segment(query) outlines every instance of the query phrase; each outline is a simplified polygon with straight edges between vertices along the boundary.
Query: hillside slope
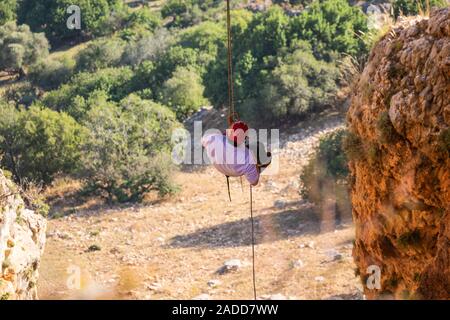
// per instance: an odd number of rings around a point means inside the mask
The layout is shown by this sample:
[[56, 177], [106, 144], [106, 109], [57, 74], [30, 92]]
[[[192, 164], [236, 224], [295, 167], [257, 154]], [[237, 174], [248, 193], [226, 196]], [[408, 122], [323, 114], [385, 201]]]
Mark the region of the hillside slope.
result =
[[[183, 188], [177, 197], [162, 202], [119, 208], [109, 208], [88, 203], [72, 209], [72, 214], [49, 220], [48, 242], [43, 262], [39, 291], [41, 298], [68, 298], [177, 299], [191, 299], [197, 297], [216, 299], [250, 299], [253, 295], [252, 289], [250, 231], [248, 184], [242, 190], [238, 179], [231, 179], [232, 203], [228, 201], [225, 178], [210, 166], [178, 172], [176, 180]], [[301, 199], [299, 192], [299, 175], [322, 134], [342, 128], [343, 120], [336, 117], [324, 123], [311, 124], [282, 141], [280, 152], [280, 172], [276, 175], [263, 177], [261, 182], [254, 190], [254, 208], [256, 231], [256, 263], [257, 293], [259, 298], [336, 299], [362, 299], [359, 282], [354, 273], [354, 264], [351, 254], [354, 230], [350, 220], [337, 227], [335, 221], [323, 220], [315, 211], [313, 205]], [[239, 259], [241, 266], [237, 271], [223, 274], [219, 272], [227, 260]], [[66, 282], [77, 269], [81, 275], [81, 288], [68, 287]]]

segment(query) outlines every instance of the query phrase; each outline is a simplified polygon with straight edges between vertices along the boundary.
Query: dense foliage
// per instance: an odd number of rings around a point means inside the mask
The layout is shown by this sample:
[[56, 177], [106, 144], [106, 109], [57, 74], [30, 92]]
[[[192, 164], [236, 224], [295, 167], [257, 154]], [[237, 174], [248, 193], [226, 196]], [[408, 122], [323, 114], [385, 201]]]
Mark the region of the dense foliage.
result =
[[[109, 30], [110, 25], [114, 24], [115, 13], [121, 11], [123, 6], [123, 1], [119, 0], [41, 0], [37, 1], [33, 0], [20, 0], [17, 12], [18, 23], [27, 24], [35, 32], [44, 32], [50, 40], [57, 40], [68, 39], [83, 36], [97, 35]], [[79, 6], [82, 13], [82, 27], [80, 30], [67, 28], [66, 23], [69, 16], [67, 9], [70, 5], [75, 5]]]
[[26, 179], [40, 183], [49, 184], [58, 173], [75, 171], [79, 157], [79, 146], [83, 136], [83, 128], [71, 117], [63, 113], [59, 113], [37, 105], [31, 106], [28, 110], [18, 109], [11, 105], [0, 105], [0, 135], [1, 165], [12, 173], [18, 183]]
[[[242, 112], [264, 111], [264, 117], [271, 119], [279, 119], [284, 116], [303, 115], [307, 112], [317, 109], [318, 102], [323, 105], [329, 104], [327, 98], [333, 95], [337, 85], [336, 71], [333, 66], [341, 55], [346, 54], [358, 56], [366, 51], [365, 44], [356, 34], [367, 32], [367, 20], [360, 10], [341, 0], [314, 1], [300, 16], [289, 17], [277, 6], [272, 7], [266, 12], [252, 15], [244, 11], [235, 12], [233, 18], [234, 24], [233, 29], [234, 41], [235, 81], [238, 109]], [[205, 81], [207, 96], [214, 105], [224, 105], [226, 101], [226, 78], [222, 76], [226, 73], [226, 48], [221, 46], [215, 63], [210, 65]], [[301, 61], [312, 67], [292, 66]], [[272, 105], [274, 101], [279, 99], [280, 93], [284, 100]], [[317, 71], [323, 75], [316, 81]], [[292, 87], [297, 81], [298, 90]], [[291, 95], [284, 95], [291, 90]]]
[[392, 4], [394, 12], [394, 16], [397, 17], [401, 15], [416, 15], [420, 13], [424, 14], [429, 11], [433, 7], [444, 7], [448, 5], [447, 0], [394, 0]]
[[62, 59], [46, 59], [40, 60], [36, 63], [31, 66], [29, 70], [29, 78], [32, 83], [37, 86], [45, 90], [50, 90], [55, 89], [61, 84], [69, 81], [74, 72], [75, 64], [75, 60], [65, 57], [60, 58]]
[[171, 163], [169, 153], [171, 132], [176, 124], [174, 115], [166, 108], [151, 101], [143, 100], [133, 94], [117, 104], [106, 101], [107, 94], [103, 91], [95, 99], [83, 122], [88, 130], [88, 136], [83, 143], [82, 149], [80, 176], [86, 179], [89, 190], [97, 191], [106, 196], [110, 202], [115, 201], [123, 202], [130, 201], [140, 201], [149, 190], [156, 190], [162, 195], [172, 192], [174, 188], [170, 179]]
[[[0, 93], [0, 98], [9, 102], [0, 106], [3, 117], [0, 124], [2, 165], [12, 169], [17, 180], [23, 177], [48, 183], [58, 174], [73, 174], [86, 181], [86, 190], [104, 195], [111, 201], [141, 201], [147, 191], [157, 190], [160, 194], [170, 193], [174, 188], [170, 181], [171, 166], [168, 157], [171, 130], [203, 106], [211, 104], [222, 109], [227, 103], [227, 60], [225, 2], [220, 0], [167, 0], [158, 11], [146, 6], [130, 9], [120, 0], [6, 0], [0, 6], [0, 24], [11, 21], [0, 27], [0, 70], [22, 74], [22, 81]], [[367, 53], [368, 47], [361, 35], [367, 32], [367, 20], [361, 11], [344, 0], [301, 0], [277, 1], [267, 10], [253, 11], [243, 8], [242, 1], [234, 0], [232, 4], [233, 65], [236, 106], [241, 115], [255, 126], [305, 117], [333, 105], [335, 96], [341, 84], [339, 73], [341, 57], [350, 55], [357, 57]], [[79, 5], [82, 13], [82, 30], [69, 30], [66, 26], [68, 5]], [[57, 49], [48, 56], [48, 38]], [[72, 46], [83, 41], [88, 42], [64, 51], [61, 46]], [[292, 14], [290, 7], [302, 10]], [[19, 131], [19, 125], [28, 127]]]
[[25, 73], [24, 69], [37, 61], [46, 57], [49, 52], [49, 45], [47, 40], [43, 34], [39, 33], [32, 33], [27, 25], [23, 25], [17, 26], [15, 22], [9, 22], [0, 27], [0, 71], [19, 72], [23, 74]]
[[368, 31], [367, 26], [367, 20], [359, 8], [348, 5], [347, 1], [337, 0], [330, 0], [328, 1], [313, 1], [306, 11], [305, 9], [298, 18], [294, 19], [292, 26], [292, 33], [296, 34], [299, 38], [306, 40], [311, 43], [316, 56], [330, 60], [340, 53], [346, 53], [352, 55], [357, 55], [365, 50], [364, 43], [361, 38], [362, 34]]
[[16, 16], [17, 2], [17, 0], [2, 0], [0, 3], [0, 25], [2, 25], [6, 23], [7, 22], [15, 20]]
[[131, 85], [133, 74], [130, 68], [124, 67], [120, 68], [106, 68], [94, 73], [84, 72], [76, 74], [67, 84], [61, 85], [57, 90], [51, 91], [43, 98], [43, 104], [53, 109], [59, 111], [65, 111], [76, 119], [79, 120], [84, 117], [90, 106], [88, 101], [92, 94], [99, 90], [105, 91], [110, 99], [117, 101], [125, 97], [130, 90], [128, 89]]

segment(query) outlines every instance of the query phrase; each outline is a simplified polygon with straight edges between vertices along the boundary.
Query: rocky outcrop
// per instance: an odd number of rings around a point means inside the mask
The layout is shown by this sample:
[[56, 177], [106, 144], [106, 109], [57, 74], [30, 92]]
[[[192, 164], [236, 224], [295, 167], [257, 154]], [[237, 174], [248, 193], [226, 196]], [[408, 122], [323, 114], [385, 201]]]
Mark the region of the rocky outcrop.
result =
[[[353, 216], [356, 226], [356, 238], [353, 255], [365, 286], [365, 293], [368, 298], [389, 298], [450, 299], [450, 158], [450, 8], [433, 11], [428, 19], [424, 18], [401, 22], [379, 41], [373, 50], [357, 85], [348, 114], [350, 133], [347, 140], [347, 151], [351, 158]], [[381, 284], [370, 289], [366, 286], [367, 268], [372, 265], [379, 266], [381, 273]]]
[[45, 240], [46, 220], [41, 216], [25, 208], [23, 201], [17, 192], [17, 187], [10, 181], [6, 179], [2, 171], [0, 169], [0, 300], [15, 299], [37, 299], [36, 287], [40, 258], [44, 248]]

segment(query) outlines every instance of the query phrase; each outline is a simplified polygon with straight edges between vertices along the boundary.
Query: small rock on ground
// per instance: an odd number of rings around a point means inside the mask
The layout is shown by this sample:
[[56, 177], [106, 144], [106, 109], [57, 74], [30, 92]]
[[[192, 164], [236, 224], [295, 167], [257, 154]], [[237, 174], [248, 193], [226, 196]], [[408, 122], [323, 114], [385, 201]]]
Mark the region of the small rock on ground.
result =
[[211, 299], [210, 295], [206, 294], [201, 294], [197, 296], [192, 299], [193, 300], [211, 300]]

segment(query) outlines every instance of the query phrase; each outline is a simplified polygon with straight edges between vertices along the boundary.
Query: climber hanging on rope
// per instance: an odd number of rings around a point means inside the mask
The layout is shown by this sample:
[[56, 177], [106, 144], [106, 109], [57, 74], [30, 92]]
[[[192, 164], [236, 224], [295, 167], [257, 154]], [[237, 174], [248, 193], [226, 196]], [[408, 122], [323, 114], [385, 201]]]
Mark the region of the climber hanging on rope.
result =
[[249, 137], [249, 128], [247, 124], [239, 120], [239, 115], [235, 112], [234, 107], [233, 71], [232, 58], [231, 12], [230, 4], [230, 0], [227, 0], [227, 43], [228, 77], [228, 128], [224, 134], [214, 134], [203, 137], [202, 144], [206, 150], [208, 157], [217, 170], [226, 176], [228, 191], [228, 195], [231, 202], [229, 177], [240, 177], [245, 176], [250, 184], [250, 209], [252, 242], [253, 282], [254, 299], [256, 300], [257, 296], [256, 291], [255, 248], [252, 187], [258, 184], [261, 172], [271, 163], [271, 153], [266, 151], [264, 144], [258, 141], [252, 141]]
[[245, 176], [249, 183], [253, 186], [257, 185], [259, 180], [260, 174], [271, 162], [271, 154], [265, 150], [264, 144], [258, 141], [252, 143], [248, 136], [249, 129], [247, 124], [242, 121], [237, 121], [232, 123], [229, 129], [223, 134], [214, 134], [203, 137], [202, 144], [206, 150], [208, 157], [217, 170], [222, 173], [227, 177], [238, 177]]

